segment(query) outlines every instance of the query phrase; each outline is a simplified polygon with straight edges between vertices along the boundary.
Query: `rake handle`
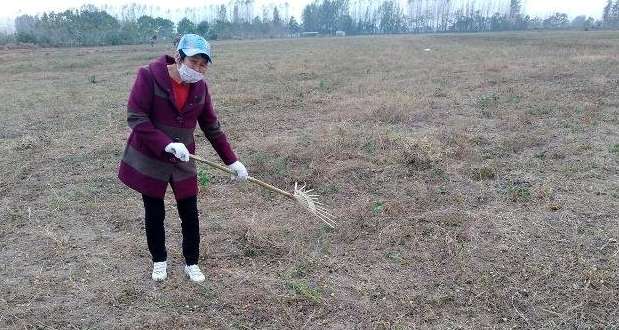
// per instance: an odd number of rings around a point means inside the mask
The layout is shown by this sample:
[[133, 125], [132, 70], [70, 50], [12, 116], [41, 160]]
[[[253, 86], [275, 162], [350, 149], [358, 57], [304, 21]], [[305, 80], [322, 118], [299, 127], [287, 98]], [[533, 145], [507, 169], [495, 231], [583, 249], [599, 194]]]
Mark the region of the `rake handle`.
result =
[[[248, 175], [247, 180], [251, 182], [259, 185], [266, 189], [283, 195], [291, 199], [295, 199], [292, 194], [269, 184], [253, 177], [249, 176]], [[232, 170], [227, 167], [222, 165], [191, 154], [190, 153], [189, 157], [195, 160], [206, 164], [212, 167], [220, 170], [229, 174], [235, 175], [236, 173]]]

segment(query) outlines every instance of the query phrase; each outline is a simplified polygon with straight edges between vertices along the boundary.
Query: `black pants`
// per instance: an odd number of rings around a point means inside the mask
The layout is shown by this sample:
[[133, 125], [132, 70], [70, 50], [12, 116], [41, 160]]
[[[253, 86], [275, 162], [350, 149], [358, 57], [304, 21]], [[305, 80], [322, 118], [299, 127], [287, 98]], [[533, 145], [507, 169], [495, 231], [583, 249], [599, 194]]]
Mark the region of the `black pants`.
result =
[[[165, 245], [165, 232], [164, 225], [165, 213], [164, 200], [142, 195], [145, 211], [145, 228], [148, 247], [151, 254], [153, 262], [160, 262], [167, 260], [167, 253]], [[183, 237], [182, 245], [183, 253], [187, 265], [192, 265], [197, 264], [199, 255], [199, 241], [200, 243], [197, 203], [197, 197], [193, 196], [176, 202], [180, 218]]]

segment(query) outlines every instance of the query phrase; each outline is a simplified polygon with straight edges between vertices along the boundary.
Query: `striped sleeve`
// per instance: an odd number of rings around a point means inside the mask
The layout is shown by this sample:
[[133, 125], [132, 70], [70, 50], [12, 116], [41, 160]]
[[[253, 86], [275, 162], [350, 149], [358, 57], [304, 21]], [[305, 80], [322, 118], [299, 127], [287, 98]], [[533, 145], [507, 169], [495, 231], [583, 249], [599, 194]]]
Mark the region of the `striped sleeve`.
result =
[[204, 108], [198, 120], [198, 124], [208, 140], [211, 144], [219, 156], [226, 165], [229, 165], [235, 162], [237, 158], [230, 145], [225, 134], [222, 129], [213, 106], [209, 90], [208, 91], [208, 86], [205, 82], [205, 97]]

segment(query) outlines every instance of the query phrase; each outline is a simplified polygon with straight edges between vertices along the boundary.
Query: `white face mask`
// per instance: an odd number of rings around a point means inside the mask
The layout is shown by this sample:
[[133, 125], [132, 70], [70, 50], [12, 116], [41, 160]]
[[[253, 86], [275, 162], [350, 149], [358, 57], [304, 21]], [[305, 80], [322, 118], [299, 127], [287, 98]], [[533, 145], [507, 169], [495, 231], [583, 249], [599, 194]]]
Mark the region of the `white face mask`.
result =
[[184, 82], [189, 83], [194, 83], [204, 79], [204, 75], [192, 69], [183, 63], [178, 70], [181, 78]]

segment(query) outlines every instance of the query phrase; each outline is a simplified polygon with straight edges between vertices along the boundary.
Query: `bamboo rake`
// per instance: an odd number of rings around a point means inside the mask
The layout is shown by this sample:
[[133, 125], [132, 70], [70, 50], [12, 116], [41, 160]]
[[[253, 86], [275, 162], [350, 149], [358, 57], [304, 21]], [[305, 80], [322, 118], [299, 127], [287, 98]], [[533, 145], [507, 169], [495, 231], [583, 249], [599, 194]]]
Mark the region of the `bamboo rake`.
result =
[[[312, 190], [306, 190], [305, 185], [301, 187], [295, 182], [294, 192], [290, 193], [253, 177], [248, 176], [247, 180], [260, 186], [266, 189], [283, 195], [296, 202], [300, 206], [308, 211], [330, 227], [335, 228], [336, 223], [332, 214], [325, 208], [323, 204], [318, 201], [318, 195], [314, 194], [311, 194]], [[190, 158], [232, 175], [236, 174], [234, 171], [223, 165], [190, 154]]]

